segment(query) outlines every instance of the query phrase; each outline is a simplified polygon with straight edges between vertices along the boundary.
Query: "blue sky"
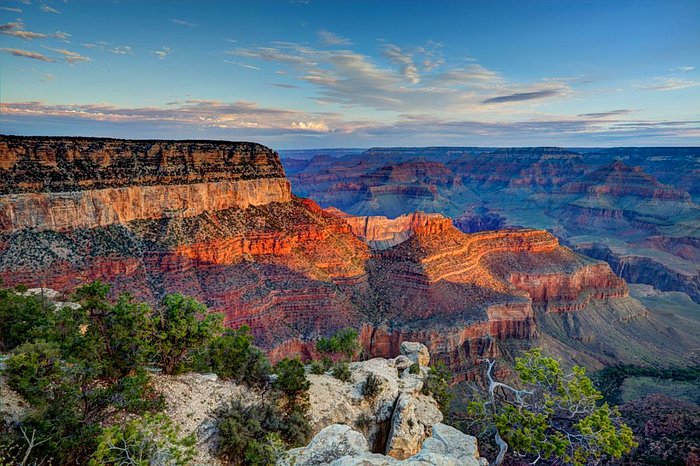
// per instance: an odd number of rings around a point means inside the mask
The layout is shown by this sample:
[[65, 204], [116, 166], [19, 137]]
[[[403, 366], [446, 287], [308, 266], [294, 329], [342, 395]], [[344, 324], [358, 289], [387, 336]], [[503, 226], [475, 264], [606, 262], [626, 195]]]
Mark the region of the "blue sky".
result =
[[392, 1], [281, 0], [277, 1], [160, 1], [0, 0], [0, 132], [7, 134], [81, 135], [135, 138], [200, 138], [259, 141], [275, 148], [354, 147], [412, 145], [552, 145], [575, 146], [660, 145], [700, 145], [700, 1]]

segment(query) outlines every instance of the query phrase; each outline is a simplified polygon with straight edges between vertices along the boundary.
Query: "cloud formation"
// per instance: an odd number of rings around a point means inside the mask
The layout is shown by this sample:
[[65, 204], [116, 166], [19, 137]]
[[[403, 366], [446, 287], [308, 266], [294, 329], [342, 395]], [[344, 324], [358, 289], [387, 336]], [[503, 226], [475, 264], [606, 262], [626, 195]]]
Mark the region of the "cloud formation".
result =
[[658, 91], [671, 91], [700, 86], [700, 81], [686, 79], [673, 77], [658, 77], [654, 79], [654, 83], [640, 86], [642, 89]]
[[393, 122], [348, 120], [338, 113], [313, 113], [262, 106], [246, 101], [226, 102], [214, 100], [189, 99], [170, 103], [159, 107], [123, 107], [112, 105], [84, 105], [76, 104], [54, 105], [38, 102], [16, 102], [0, 103], [0, 112], [7, 123], [31, 121], [38, 125], [49, 122], [75, 125], [77, 121], [106, 128], [125, 127], [130, 131], [134, 128], [150, 128], [152, 136], [176, 135], [184, 131], [205, 137], [248, 138], [265, 138], [292, 137], [305, 138], [332, 134], [335, 138], [385, 144], [400, 140], [407, 143], [425, 141], [439, 144], [520, 145], [547, 144], [554, 140], [561, 144], [570, 144], [589, 145], [611, 141], [621, 144], [628, 140], [650, 137], [665, 141], [684, 141], [700, 135], [700, 120], [625, 120], [612, 116], [600, 116], [620, 111], [602, 112], [591, 116], [538, 118], [525, 121], [492, 121], [405, 115]]
[[407, 113], [451, 113], [455, 114], [480, 113], [484, 103], [531, 100], [549, 97], [565, 97], [570, 89], [565, 81], [553, 79], [527, 84], [511, 83], [499, 73], [475, 63], [451, 65], [446, 63], [441, 55], [439, 44], [429, 43], [423, 46], [404, 48], [389, 43], [382, 47], [385, 64], [366, 55], [347, 49], [319, 49], [302, 44], [287, 42], [273, 42], [265, 46], [236, 48], [226, 53], [232, 55], [281, 65], [297, 79], [312, 86], [317, 94], [314, 100], [319, 103], [358, 107], [377, 111]]
[[64, 40], [71, 36], [64, 32], [60, 31], [50, 34], [33, 32], [25, 29], [24, 24], [20, 19], [16, 21], [3, 24], [0, 24], [0, 34], [21, 38], [25, 40], [43, 39], [52, 38]]
[[21, 49], [11, 48], [0, 48], [0, 52], [6, 53], [15, 56], [24, 58], [28, 58], [48, 62], [54, 62], [55, 60], [40, 53]]
[[168, 47], [162, 47], [161, 49], [150, 52], [160, 60], [164, 60], [166, 57], [172, 53], [172, 50]]
[[111, 53], [117, 55], [133, 55], [133, 51], [131, 47], [126, 45], [114, 46], [107, 42], [102, 41], [98, 41], [93, 43], [83, 43], [82, 45], [87, 48], [96, 49], [105, 52]]
[[618, 110], [614, 110], [605, 112], [589, 113], [579, 114], [578, 117], [595, 118], [604, 118], [620, 116], [628, 114], [634, 111], [630, 109], [620, 109]]
[[169, 19], [169, 21], [173, 23], [181, 26], [194, 27], [198, 27], [199, 25], [195, 23], [179, 19]]
[[333, 46], [347, 46], [352, 45], [352, 41], [346, 38], [340, 36], [329, 31], [322, 30], [317, 32], [319, 39], [324, 45]]
[[71, 64], [82, 62], [88, 62], [93, 60], [90, 57], [84, 56], [77, 52], [71, 51], [65, 49], [57, 48], [50, 47], [42, 45], [43, 48], [50, 50], [62, 56], [63, 60]]
[[546, 89], [544, 90], [528, 92], [523, 92], [500, 96], [490, 98], [483, 101], [483, 104], [503, 103], [510, 102], [516, 102], [540, 99], [559, 95], [560, 91], [557, 89]]
[[2, 10], [17, 13], [22, 13], [23, 11], [22, 9], [13, 7], [8, 7], [0, 6], [0, 10]]
[[45, 4], [40, 7], [41, 12], [56, 14], [60, 14], [62, 13], [58, 10], [49, 6]]

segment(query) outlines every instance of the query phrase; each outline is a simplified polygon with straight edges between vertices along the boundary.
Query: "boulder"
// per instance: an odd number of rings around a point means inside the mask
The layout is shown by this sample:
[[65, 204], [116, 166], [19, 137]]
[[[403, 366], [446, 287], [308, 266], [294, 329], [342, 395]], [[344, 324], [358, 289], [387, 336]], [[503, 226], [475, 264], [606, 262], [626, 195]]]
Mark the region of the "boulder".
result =
[[399, 397], [392, 417], [391, 426], [386, 447], [386, 455], [399, 459], [409, 458], [420, 450], [424, 440], [430, 433], [431, 427], [435, 424], [441, 422], [443, 417], [435, 401], [430, 397], [420, 395], [413, 397], [406, 393], [402, 393]]
[[461, 464], [471, 466], [479, 466], [479, 452], [476, 438], [465, 434], [454, 428], [441, 423], [437, 423], [432, 426], [432, 436], [428, 438], [424, 441], [420, 452], [413, 458], [425, 458], [429, 455], [447, 455], [458, 460]]
[[369, 447], [364, 436], [358, 432], [353, 430], [348, 425], [333, 424], [320, 431], [312, 440], [308, 446], [289, 450], [277, 464], [281, 466], [318, 466], [327, 465], [342, 457], [361, 455], [368, 452]]
[[427, 347], [421, 343], [415, 342], [410, 342], [406, 341], [401, 343], [400, 350], [401, 354], [407, 357], [412, 361], [417, 363], [422, 366], [427, 366], [430, 361], [430, 355]]

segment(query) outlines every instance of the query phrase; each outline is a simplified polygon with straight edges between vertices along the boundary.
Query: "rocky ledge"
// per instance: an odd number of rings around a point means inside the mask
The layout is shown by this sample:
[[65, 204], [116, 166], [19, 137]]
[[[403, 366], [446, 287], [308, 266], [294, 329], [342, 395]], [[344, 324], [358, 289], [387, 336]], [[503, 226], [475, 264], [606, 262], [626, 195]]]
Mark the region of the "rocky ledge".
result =
[[[282, 466], [317, 466], [330, 464], [335, 466], [366, 465], [456, 465], [475, 466], [486, 463], [480, 458], [476, 439], [442, 423], [443, 417], [435, 400], [421, 392], [430, 356], [426, 347], [420, 343], [404, 342], [401, 346], [401, 355], [391, 359], [378, 358], [350, 364], [351, 378], [347, 383], [328, 375], [308, 375], [311, 382], [309, 417], [316, 435], [307, 446], [290, 450], [278, 464]], [[372, 378], [379, 387], [371, 396], [364, 387]], [[418, 370], [411, 371], [413, 364], [417, 363]]]

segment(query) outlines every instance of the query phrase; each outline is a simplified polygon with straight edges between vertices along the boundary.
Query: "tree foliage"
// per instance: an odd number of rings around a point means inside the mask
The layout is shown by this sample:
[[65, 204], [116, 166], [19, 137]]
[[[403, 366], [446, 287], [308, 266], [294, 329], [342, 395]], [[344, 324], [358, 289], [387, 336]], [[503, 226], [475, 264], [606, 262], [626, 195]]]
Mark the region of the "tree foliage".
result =
[[431, 395], [436, 400], [441, 411], [444, 415], [448, 414], [453, 395], [450, 390], [450, 383], [452, 379], [452, 374], [448, 367], [443, 362], [439, 361], [431, 367], [424, 381], [422, 392], [427, 395]]
[[521, 357], [516, 358], [515, 371], [523, 388], [519, 388], [496, 381], [493, 377], [494, 362], [488, 362], [487, 377], [489, 382], [487, 399], [483, 402], [471, 402], [468, 408], [469, 415], [487, 430], [491, 430], [499, 447], [499, 454], [493, 464], [502, 464], [509, 448], [519, 458], [534, 462], [541, 460], [555, 460], [560, 463], [580, 466], [606, 458], [619, 458], [636, 446], [631, 429], [622, 422], [617, 408], [598, 403], [603, 397], [586, 375], [584, 368], [576, 367], [569, 373], [565, 373], [557, 360], [542, 355], [538, 348], [527, 352]]
[[[14, 457], [17, 451], [26, 451], [26, 464], [39, 463], [50, 457], [55, 464], [84, 464], [104, 439], [130, 438], [138, 432], [147, 433], [150, 425], [123, 424], [130, 414], [141, 414], [162, 408], [163, 398], [153, 390], [146, 367], [153, 364], [160, 364], [167, 373], [184, 366], [193, 353], [202, 351], [221, 331], [221, 316], [208, 314], [206, 307], [191, 298], [180, 295], [167, 295], [160, 308], [155, 311], [147, 304], [138, 302], [127, 292], [113, 300], [109, 298], [110, 286], [97, 281], [78, 288], [74, 296], [75, 304], [55, 306], [38, 297], [21, 294], [18, 290], [0, 289], [0, 341], [3, 349], [12, 349], [4, 370], [8, 383], [31, 403], [31, 408], [16, 426], [1, 426], [4, 431], [0, 449]], [[252, 379], [265, 370], [266, 359], [249, 345], [248, 336], [243, 335], [247, 366], [255, 368], [252, 375], [241, 376], [242, 380]], [[221, 354], [226, 343], [238, 344], [238, 335], [222, 343]]]
[[263, 351], [253, 345], [253, 337], [248, 326], [244, 326], [234, 330], [226, 330], [224, 334], [212, 340], [200, 357], [199, 367], [215, 373], [221, 377], [252, 386], [263, 387], [267, 384], [272, 369], [269, 361]]
[[329, 338], [322, 338], [317, 341], [316, 348], [320, 353], [333, 354], [338, 355], [347, 359], [347, 360], [351, 360], [357, 356], [361, 350], [361, 346], [358, 339], [358, 330], [351, 328], [346, 328], [340, 330]]
[[117, 466], [121, 465], [148, 466], [156, 464], [166, 466], [184, 466], [190, 464], [195, 454], [195, 435], [181, 436], [178, 430], [167, 417], [161, 414], [155, 415], [145, 414], [143, 418], [134, 420], [123, 425], [116, 425], [105, 429], [97, 439], [97, 446], [88, 464], [92, 466]]
[[152, 319], [153, 325], [152, 335], [156, 362], [166, 374], [172, 374], [182, 366], [196, 350], [205, 345], [222, 332], [223, 315], [219, 314], [209, 314], [205, 306], [193, 298], [177, 294], [173, 294], [165, 297]]

